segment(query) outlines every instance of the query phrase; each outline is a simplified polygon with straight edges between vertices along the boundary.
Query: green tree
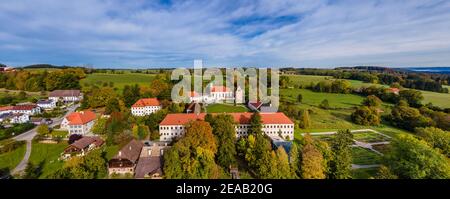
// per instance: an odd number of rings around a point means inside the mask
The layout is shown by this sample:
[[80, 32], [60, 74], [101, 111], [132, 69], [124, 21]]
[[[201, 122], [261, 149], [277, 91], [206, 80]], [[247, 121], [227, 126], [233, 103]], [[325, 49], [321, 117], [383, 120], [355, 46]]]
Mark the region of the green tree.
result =
[[324, 164], [324, 160], [322, 155], [320, 151], [316, 149], [313, 142], [313, 138], [308, 134], [307, 133], [304, 137], [305, 144], [303, 147], [301, 155], [302, 156], [301, 161], [301, 177], [304, 179], [325, 179], [326, 175], [325, 174]]
[[105, 113], [107, 114], [111, 114], [113, 112], [120, 112], [120, 106], [119, 101], [118, 99], [114, 97], [115, 98], [111, 98], [107, 101], [105, 109]]
[[277, 179], [290, 179], [295, 178], [295, 173], [291, 170], [289, 162], [289, 158], [284, 148], [285, 147], [280, 146], [276, 151], [277, 161], [277, 165], [276, 169], [278, 173]]
[[332, 141], [331, 145], [331, 149], [333, 154], [333, 158], [330, 163], [331, 179], [347, 179], [351, 178], [351, 171], [352, 157], [351, 146], [353, 143], [353, 136], [349, 130], [339, 130], [335, 135]]
[[429, 127], [425, 128], [416, 128], [415, 132], [432, 147], [437, 149], [442, 152], [442, 153], [448, 157], [450, 157], [450, 133], [449, 131], [445, 131], [438, 128], [432, 127]]
[[218, 150], [216, 156], [216, 162], [224, 168], [228, 168], [231, 165], [236, 165], [236, 158], [235, 160], [236, 153], [236, 145], [235, 147], [236, 134], [234, 124], [234, 118], [230, 115], [225, 115], [221, 114], [214, 117], [214, 119], [210, 123], [213, 129], [213, 133], [216, 139], [216, 143], [218, 144]]
[[297, 98], [297, 102], [300, 103], [302, 103], [303, 98], [302, 94], [298, 94]]
[[370, 126], [375, 125], [379, 125], [381, 120], [380, 115], [376, 108], [374, 108], [366, 106], [360, 106], [351, 114], [351, 118], [354, 123], [362, 125]]
[[303, 110], [300, 115], [299, 120], [299, 127], [305, 129], [310, 127], [311, 125], [309, 114], [309, 111], [307, 110]]
[[413, 179], [446, 179], [450, 178], [450, 167], [448, 160], [445, 156], [429, 146], [425, 141], [417, 139], [411, 135], [400, 135], [391, 142], [391, 150], [384, 157], [384, 161], [391, 171], [400, 178]]
[[290, 167], [292, 174], [293, 178], [298, 178], [298, 177], [300, 173], [300, 155], [298, 147], [296, 143], [294, 142], [292, 142], [292, 145], [289, 154], [289, 161]]
[[392, 172], [389, 168], [383, 165], [378, 169], [377, 176], [376, 174], [375, 179], [399, 179], [397, 178], [399, 177], [394, 174]]
[[126, 107], [131, 107], [138, 99], [139, 101], [140, 95], [140, 89], [139, 85], [136, 84], [133, 86], [126, 85], [123, 90], [122, 94], [124, 103], [125, 103]]
[[106, 132], [106, 128], [107, 120], [109, 119], [105, 118], [99, 118], [99, 120], [98, 118], [92, 128], [92, 132], [95, 134], [100, 135], [104, 135]]
[[330, 108], [329, 101], [326, 99], [325, 99], [320, 103], [319, 107], [323, 109], [329, 109]]
[[258, 112], [254, 112], [256, 113], [253, 113], [250, 119], [250, 128], [248, 130], [248, 134], [254, 134], [254, 135], [258, 134], [262, 134], [262, 129], [261, 116]]
[[399, 93], [400, 98], [406, 100], [411, 106], [415, 107], [420, 106], [421, 102], [423, 99], [423, 97], [422, 92], [416, 90], [410, 89], [406, 89], [408, 90], [401, 90]]
[[382, 102], [379, 98], [374, 95], [369, 95], [362, 103], [362, 105], [369, 107], [377, 107], [381, 106]]
[[36, 131], [37, 131], [38, 134], [42, 136], [47, 136], [50, 132], [48, 125], [44, 124], [40, 125], [39, 125]]

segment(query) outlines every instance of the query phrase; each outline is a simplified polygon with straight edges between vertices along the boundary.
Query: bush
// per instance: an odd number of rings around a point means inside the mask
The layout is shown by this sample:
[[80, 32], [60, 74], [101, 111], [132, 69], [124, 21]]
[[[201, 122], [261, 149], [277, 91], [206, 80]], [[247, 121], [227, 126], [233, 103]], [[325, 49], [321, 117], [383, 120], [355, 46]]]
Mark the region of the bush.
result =
[[25, 144], [27, 142], [23, 141], [6, 140], [1, 144], [0, 150], [0, 154], [9, 152], [13, 151], [18, 148]]

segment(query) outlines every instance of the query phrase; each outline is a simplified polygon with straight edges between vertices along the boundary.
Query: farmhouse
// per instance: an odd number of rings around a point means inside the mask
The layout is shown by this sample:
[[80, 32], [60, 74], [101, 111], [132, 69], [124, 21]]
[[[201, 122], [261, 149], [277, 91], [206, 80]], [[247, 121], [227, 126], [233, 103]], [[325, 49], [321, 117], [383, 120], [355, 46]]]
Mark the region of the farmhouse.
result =
[[41, 112], [41, 108], [34, 104], [29, 104], [27, 105], [19, 105], [13, 106], [11, 112], [14, 113], [21, 113], [29, 115], [40, 114]]
[[144, 116], [149, 115], [161, 109], [161, 106], [159, 100], [156, 98], [146, 98], [138, 100], [135, 104], [132, 105], [131, 110], [132, 115], [137, 116]]
[[83, 156], [87, 154], [90, 151], [101, 146], [104, 142], [101, 138], [97, 137], [90, 137], [86, 136], [76, 141], [70, 145], [64, 150], [63, 155], [63, 159], [67, 159], [73, 156]]
[[52, 109], [56, 107], [56, 101], [52, 100], [53, 99], [50, 99], [46, 100], [41, 100], [37, 101], [36, 105], [37, 103], [37, 107], [38, 105], [40, 108], [47, 109]]
[[132, 140], [119, 151], [117, 155], [112, 158], [108, 163], [108, 169], [109, 175], [116, 174], [125, 174], [134, 175], [135, 169], [139, 159], [142, 149], [144, 145], [143, 143], [137, 140]]
[[0, 122], [2, 122], [14, 124], [18, 124], [25, 123], [30, 121], [30, 116], [26, 114], [20, 113], [13, 113], [9, 112], [11, 113], [6, 113], [0, 114]]
[[[200, 120], [204, 120], [206, 113], [195, 114], [193, 113], [185, 114], [179, 113], [181, 114], [168, 114], [160, 124], [159, 128], [160, 136], [160, 141], [171, 141], [173, 138], [183, 136], [185, 129], [185, 125], [191, 121]], [[261, 113], [262, 131], [269, 136], [276, 136], [280, 135], [284, 138], [289, 138], [291, 141], [294, 137], [294, 124], [285, 114], [280, 112], [274, 113]], [[227, 113], [234, 118], [235, 123], [236, 137], [247, 136], [248, 129], [250, 128], [250, 118], [253, 113], [246, 112], [244, 113]]]
[[56, 102], [60, 101], [65, 102], [74, 102], [81, 101], [83, 97], [81, 91], [79, 90], [55, 90], [49, 93], [49, 99], [54, 101]]
[[95, 113], [91, 111], [86, 110], [86, 111], [75, 112], [70, 114], [66, 117], [63, 120], [61, 124], [61, 129], [68, 130], [70, 134], [78, 134], [85, 135], [91, 132], [91, 128], [93, 127], [96, 117]]

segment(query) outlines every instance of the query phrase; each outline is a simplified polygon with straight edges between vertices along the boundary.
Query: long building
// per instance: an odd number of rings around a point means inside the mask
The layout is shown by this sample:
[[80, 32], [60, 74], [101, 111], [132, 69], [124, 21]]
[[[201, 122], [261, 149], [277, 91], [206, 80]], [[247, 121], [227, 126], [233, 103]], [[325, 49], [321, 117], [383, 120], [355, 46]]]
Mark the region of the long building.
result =
[[[204, 113], [197, 114], [193, 113], [180, 113], [178, 114], [168, 114], [164, 119], [159, 125], [160, 141], [170, 141], [176, 137], [183, 136], [185, 131], [185, 125], [191, 121], [200, 120], [204, 120], [206, 114]], [[260, 113], [261, 117], [262, 125], [262, 131], [269, 136], [276, 136], [280, 135], [284, 138], [288, 137], [292, 141], [294, 137], [294, 124], [284, 113], [278, 112], [276, 113]], [[247, 112], [243, 113], [226, 113], [233, 117], [236, 124], [235, 126], [236, 134], [237, 138], [248, 135], [248, 130], [250, 127], [250, 119], [253, 113]]]
[[160, 103], [158, 99], [156, 98], [146, 98], [142, 99], [139, 99], [136, 103], [132, 105], [131, 110], [132, 115], [135, 116], [144, 116], [149, 115], [161, 109], [162, 108]]

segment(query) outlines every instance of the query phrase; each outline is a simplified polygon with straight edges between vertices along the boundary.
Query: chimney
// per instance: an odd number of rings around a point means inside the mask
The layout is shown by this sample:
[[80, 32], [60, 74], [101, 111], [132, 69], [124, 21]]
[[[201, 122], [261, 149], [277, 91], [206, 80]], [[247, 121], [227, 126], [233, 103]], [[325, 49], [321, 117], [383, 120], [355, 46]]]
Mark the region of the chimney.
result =
[[120, 157], [122, 155], [121, 151], [119, 151], [118, 156]]

